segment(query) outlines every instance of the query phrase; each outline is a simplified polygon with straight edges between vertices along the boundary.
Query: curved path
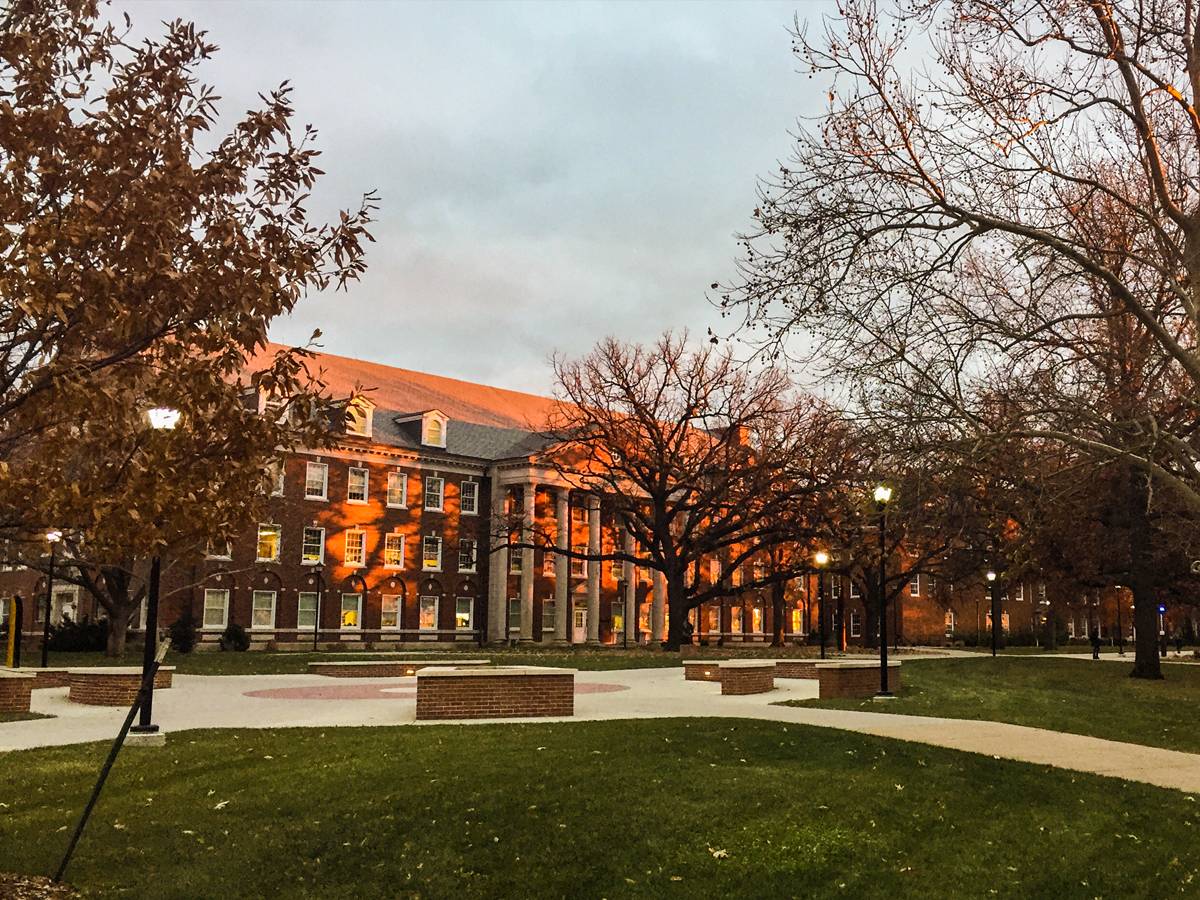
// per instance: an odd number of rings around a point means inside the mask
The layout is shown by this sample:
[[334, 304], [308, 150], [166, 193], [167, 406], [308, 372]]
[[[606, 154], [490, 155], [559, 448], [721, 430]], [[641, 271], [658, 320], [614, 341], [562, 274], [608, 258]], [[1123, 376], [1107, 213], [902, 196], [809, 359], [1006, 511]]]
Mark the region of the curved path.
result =
[[[815, 698], [815, 681], [777, 679], [775, 692], [748, 696], [721, 696], [719, 684], [684, 681], [680, 668], [578, 672], [574, 718], [561, 720], [543, 719], [487, 720], [520, 722], [715, 716], [758, 719], [841, 729], [1114, 777], [1200, 793], [1200, 755], [1003, 723], [854, 711], [778, 706], [778, 700]], [[250, 728], [415, 725], [415, 678], [363, 679], [362, 683], [331, 692], [331, 679], [310, 675], [201, 676], [175, 675], [173, 688], [155, 694], [155, 719], [168, 732], [197, 728]], [[32, 709], [55, 718], [0, 724], [0, 752], [113, 739], [126, 711], [68, 703], [65, 688], [35, 690]]]

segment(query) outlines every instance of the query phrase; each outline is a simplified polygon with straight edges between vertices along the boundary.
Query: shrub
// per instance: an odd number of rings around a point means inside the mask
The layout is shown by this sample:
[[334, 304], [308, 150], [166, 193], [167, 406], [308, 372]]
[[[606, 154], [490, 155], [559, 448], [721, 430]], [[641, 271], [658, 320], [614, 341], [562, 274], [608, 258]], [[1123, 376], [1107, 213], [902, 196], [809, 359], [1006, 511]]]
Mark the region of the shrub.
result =
[[198, 642], [198, 625], [189, 607], [168, 629], [168, 634], [172, 649], [176, 652], [183, 654], [190, 653], [195, 647]]
[[250, 645], [250, 638], [245, 628], [238, 623], [230, 623], [222, 634], [219, 642], [220, 650], [242, 652], [248, 650]]
[[107, 637], [107, 620], [92, 622], [86, 617], [79, 623], [64, 615], [62, 624], [50, 626], [48, 646], [50, 650], [62, 652], [93, 652], [106, 650]]

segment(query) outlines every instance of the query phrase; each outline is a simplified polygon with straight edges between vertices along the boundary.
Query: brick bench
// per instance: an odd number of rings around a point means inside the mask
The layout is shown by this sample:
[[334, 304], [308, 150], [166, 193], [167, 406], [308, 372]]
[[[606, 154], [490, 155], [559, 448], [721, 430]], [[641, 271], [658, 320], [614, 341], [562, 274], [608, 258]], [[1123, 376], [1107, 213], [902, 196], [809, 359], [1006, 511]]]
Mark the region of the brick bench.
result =
[[390, 660], [366, 661], [310, 662], [308, 668], [309, 673], [332, 677], [399, 677], [415, 675], [419, 669], [434, 667], [466, 667], [490, 665], [490, 660], [482, 659], [466, 659], [464, 660]]
[[776, 661], [775, 677], [793, 679], [817, 679], [817, 666], [820, 661], [815, 659], [781, 659]]
[[5, 669], [0, 669], [0, 713], [28, 713], [30, 709], [32, 691], [35, 680], [34, 676], [23, 672]]
[[683, 667], [685, 680], [716, 682], [720, 681], [719, 660], [684, 660]]
[[61, 687], [69, 686], [68, 668], [47, 668], [21, 667], [13, 671], [33, 676], [35, 680], [33, 685], [34, 689]]
[[[817, 662], [816, 668], [819, 685], [819, 698], [864, 698], [874, 696], [880, 689], [880, 667], [878, 661], [864, 660], [850, 661], [833, 661]], [[888, 661], [888, 688], [894, 694], [899, 694], [901, 687], [900, 661]]]
[[[70, 701], [89, 705], [130, 706], [140, 689], [142, 673], [141, 667], [102, 667], [68, 668], [69, 688], [68, 697]], [[163, 666], [158, 669], [154, 684], [155, 690], [169, 689], [172, 685], [173, 666]]]
[[515, 666], [471, 669], [440, 668], [422, 668], [417, 674], [416, 720], [563, 716], [573, 716], [575, 670], [565, 669]]
[[733, 660], [720, 662], [718, 666], [722, 695], [744, 695], [768, 692], [774, 689], [775, 660]]

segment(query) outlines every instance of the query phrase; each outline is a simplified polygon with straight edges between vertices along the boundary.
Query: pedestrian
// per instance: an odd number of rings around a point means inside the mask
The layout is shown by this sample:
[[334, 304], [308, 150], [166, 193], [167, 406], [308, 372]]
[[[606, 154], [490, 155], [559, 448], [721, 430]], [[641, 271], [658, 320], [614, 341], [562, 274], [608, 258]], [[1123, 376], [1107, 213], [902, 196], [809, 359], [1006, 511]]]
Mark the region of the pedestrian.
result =
[[1095, 627], [1091, 634], [1091, 643], [1094, 660], [1100, 660], [1100, 653], [1101, 641], [1099, 629]]

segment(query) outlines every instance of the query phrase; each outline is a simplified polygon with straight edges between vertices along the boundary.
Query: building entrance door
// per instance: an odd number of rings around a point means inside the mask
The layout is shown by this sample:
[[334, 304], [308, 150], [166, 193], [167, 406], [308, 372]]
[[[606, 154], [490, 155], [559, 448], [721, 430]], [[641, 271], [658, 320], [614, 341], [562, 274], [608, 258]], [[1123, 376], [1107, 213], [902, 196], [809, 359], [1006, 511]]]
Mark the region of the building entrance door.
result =
[[572, 643], [585, 643], [587, 639], [587, 612], [586, 607], [580, 607], [576, 606], [573, 612], [573, 622]]

